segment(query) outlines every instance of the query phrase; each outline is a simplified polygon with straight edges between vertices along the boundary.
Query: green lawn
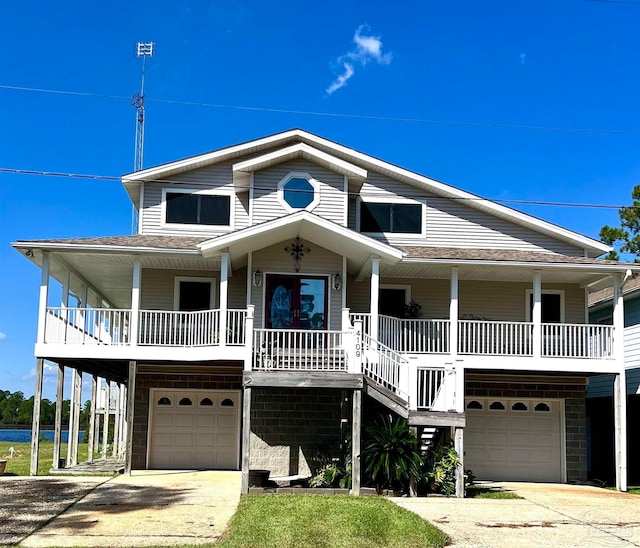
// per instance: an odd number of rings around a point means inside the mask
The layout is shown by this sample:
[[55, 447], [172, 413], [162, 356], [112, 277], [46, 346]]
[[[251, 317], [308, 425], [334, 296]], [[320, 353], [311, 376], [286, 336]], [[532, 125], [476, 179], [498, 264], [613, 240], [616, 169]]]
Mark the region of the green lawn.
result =
[[220, 548], [249, 547], [441, 547], [446, 545], [448, 538], [442, 531], [410, 512], [381, 497], [354, 497], [346, 495], [249, 495], [243, 497], [226, 534], [215, 546]]
[[[29, 475], [30, 467], [30, 459], [31, 443], [0, 442], [0, 459], [7, 459], [7, 465], [3, 476], [12, 475]], [[47, 475], [52, 466], [53, 450], [53, 442], [47, 441], [39, 443], [39, 458], [38, 475]], [[78, 457], [81, 462], [87, 460], [88, 450], [88, 444], [80, 443], [78, 451]], [[67, 443], [61, 444], [61, 457], [66, 458], [67, 448]], [[9, 458], [9, 447], [13, 447], [15, 451], [13, 459]]]
[[513, 492], [494, 487], [486, 487], [474, 485], [466, 488], [465, 498], [494, 499], [522, 499], [522, 497]]
[[640, 486], [631, 486], [628, 488], [628, 492], [632, 494], [639, 495], [640, 495]]

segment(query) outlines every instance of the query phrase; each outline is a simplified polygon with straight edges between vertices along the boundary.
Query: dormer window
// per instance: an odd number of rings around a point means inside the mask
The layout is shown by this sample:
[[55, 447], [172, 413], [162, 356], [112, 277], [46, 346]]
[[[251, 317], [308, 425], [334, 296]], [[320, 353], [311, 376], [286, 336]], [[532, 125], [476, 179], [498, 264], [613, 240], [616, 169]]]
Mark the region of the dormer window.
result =
[[193, 191], [185, 189], [163, 189], [164, 224], [179, 227], [183, 225], [198, 226], [203, 228], [210, 227], [231, 227], [232, 211], [231, 207], [232, 197], [230, 193]]
[[358, 199], [358, 228], [360, 232], [371, 234], [392, 234], [425, 235], [425, 224], [424, 217], [426, 204], [410, 200]]
[[308, 173], [298, 172], [292, 172], [278, 183], [278, 197], [280, 201], [287, 210], [291, 212], [302, 210], [312, 211], [318, 205], [320, 191], [319, 182], [311, 177]]

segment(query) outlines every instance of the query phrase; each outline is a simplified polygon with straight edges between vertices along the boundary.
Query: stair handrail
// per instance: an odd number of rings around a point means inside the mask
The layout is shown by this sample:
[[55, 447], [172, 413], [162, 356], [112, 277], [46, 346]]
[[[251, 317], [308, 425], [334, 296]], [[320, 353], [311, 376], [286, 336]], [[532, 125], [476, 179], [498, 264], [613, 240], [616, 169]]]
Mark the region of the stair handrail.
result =
[[[362, 364], [363, 374], [383, 387], [400, 397], [408, 403], [409, 401], [409, 393], [401, 388], [401, 368], [407, 365], [408, 361], [399, 353], [388, 346], [378, 341], [371, 338], [366, 332], [362, 334], [363, 357]], [[370, 356], [373, 351], [378, 358], [378, 362], [372, 362]]]

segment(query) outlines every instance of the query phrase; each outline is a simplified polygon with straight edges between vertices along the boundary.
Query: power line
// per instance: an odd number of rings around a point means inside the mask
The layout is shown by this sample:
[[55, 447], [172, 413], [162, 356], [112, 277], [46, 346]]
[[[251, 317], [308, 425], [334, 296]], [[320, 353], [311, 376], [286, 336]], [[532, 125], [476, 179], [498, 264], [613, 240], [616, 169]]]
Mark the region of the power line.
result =
[[[249, 111], [324, 117], [407, 123], [477, 127], [489, 127], [499, 129], [509, 129], [592, 134], [633, 136], [640, 135], [640, 131], [630, 130], [609, 130], [589, 128], [572, 128], [552, 126], [513, 124], [494, 122], [479, 122], [388, 116], [301, 110], [251, 106], [247, 105], [236, 105], [165, 99], [156, 99], [147, 97], [145, 101], [163, 104], [176, 105], [233, 110]], [[9, 85], [0, 84], [0, 89], [4, 89], [65, 95], [125, 100], [130, 101], [129, 97], [125, 96], [93, 93]]]
[[[598, 209], [607, 209], [618, 210], [622, 208], [633, 208], [636, 206], [628, 205], [556, 202], [533, 200], [514, 199], [488, 198], [478, 196], [460, 197], [448, 197], [428, 195], [420, 196], [413, 195], [412, 198], [421, 199], [426, 199], [427, 201], [442, 200], [467, 201], [471, 202], [476, 201], [489, 201], [506, 204], [544, 206]], [[87, 174], [80, 174], [61, 172], [30, 170], [0, 167], [0, 173], [20, 175], [29, 175], [90, 180], [94, 180], [114, 182], [120, 182], [122, 178], [114, 176]], [[357, 197], [379, 197], [379, 194], [372, 194], [353, 192], [348, 192], [347, 195]], [[141, 179], [137, 182], [156, 183], [166, 183], [171, 182], [164, 179]], [[253, 188], [259, 190], [275, 190], [271, 187], [254, 185]], [[292, 190], [289, 192], [308, 192], [304, 190]], [[246, 186], [241, 188], [250, 188]]]

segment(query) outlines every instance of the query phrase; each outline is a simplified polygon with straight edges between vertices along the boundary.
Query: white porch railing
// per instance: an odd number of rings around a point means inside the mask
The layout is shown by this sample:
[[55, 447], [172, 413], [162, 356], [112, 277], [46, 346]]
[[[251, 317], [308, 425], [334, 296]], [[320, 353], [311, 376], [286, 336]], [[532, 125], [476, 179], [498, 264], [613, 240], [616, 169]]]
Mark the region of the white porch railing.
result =
[[248, 310], [244, 309], [227, 310], [227, 329], [226, 344], [229, 345], [240, 346], [245, 344], [245, 322]]
[[613, 325], [560, 324], [542, 324], [542, 356], [547, 357], [572, 358], [607, 359], [613, 359]]
[[436, 402], [443, 388], [445, 379], [445, 372], [444, 368], [431, 368], [419, 367], [417, 378], [418, 383], [417, 390], [417, 405], [418, 409], [423, 409], [428, 410], [433, 409]]
[[402, 386], [409, 383], [403, 380], [409, 377], [403, 374], [402, 368], [408, 369], [408, 365], [406, 361], [398, 352], [379, 342], [373, 341], [368, 334], [363, 333], [362, 338], [363, 353], [362, 368], [365, 375], [390, 391], [408, 401], [408, 386]]
[[346, 351], [343, 347], [343, 331], [317, 330], [271, 329], [254, 329], [253, 347], [254, 351], [253, 369], [260, 371], [278, 370], [297, 371], [347, 371]]
[[82, 308], [48, 307], [45, 322], [45, 343], [124, 345], [129, 344], [130, 310], [114, 309]]
[[186, 347], [213, 346], [219, 344], [220, 322], [220, 310], [211, 310], [187, 312], [173, 311], [141, 310], [140, 316], [138, 345], [165, 346], [182, 346]]
[[533, 324], [529, 322], [509, 322], [478, 320], [459, 320], [459, 331], [458, 352], [462, 354], [485, 355], [518, 356], [533, 356], [532, 342], [533, 336]]

